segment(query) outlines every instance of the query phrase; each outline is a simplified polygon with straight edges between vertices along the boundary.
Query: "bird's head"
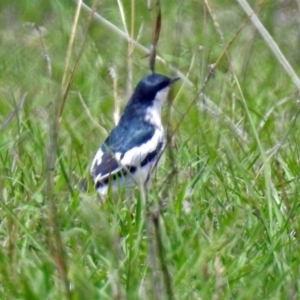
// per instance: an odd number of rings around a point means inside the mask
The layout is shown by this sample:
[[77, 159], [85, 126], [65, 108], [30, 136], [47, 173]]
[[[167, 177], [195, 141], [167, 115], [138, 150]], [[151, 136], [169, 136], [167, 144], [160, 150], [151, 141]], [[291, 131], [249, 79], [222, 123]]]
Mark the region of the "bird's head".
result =
[[152, 74], [143, 78], [138, 84], [131, 99], [131, 102], [136, 104], [139, 103], [139, 104], [152, 105], [155, 100], [161, 103], [164, 101], [168, 94], [169, 89], [171, 84], [178, 80], [180, 77], [168, 77], [164, 75], [160, 74]]

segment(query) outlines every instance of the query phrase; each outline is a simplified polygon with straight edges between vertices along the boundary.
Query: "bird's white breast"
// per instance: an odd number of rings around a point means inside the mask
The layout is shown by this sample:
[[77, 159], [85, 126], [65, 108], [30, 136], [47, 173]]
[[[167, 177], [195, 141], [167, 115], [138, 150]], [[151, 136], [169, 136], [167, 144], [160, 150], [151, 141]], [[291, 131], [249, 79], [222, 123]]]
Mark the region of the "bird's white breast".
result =
[[157, 93], [152, 105], [152, 106], [149, 107], [148, 106], [146, 115], [145, 120], [159, 129], [163, 132], [163, 129], [161, 119], [161, 109], [162, 105], [165, 100], [167, 96], [169, 91], [169, 87], [166, 87]]

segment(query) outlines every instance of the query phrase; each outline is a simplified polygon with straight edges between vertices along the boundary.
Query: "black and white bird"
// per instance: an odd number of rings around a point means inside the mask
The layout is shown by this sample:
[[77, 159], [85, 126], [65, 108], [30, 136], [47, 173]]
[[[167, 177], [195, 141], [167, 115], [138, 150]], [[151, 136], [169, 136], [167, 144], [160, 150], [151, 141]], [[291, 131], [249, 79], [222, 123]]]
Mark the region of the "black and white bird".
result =
[[138, 84], [125, 109], [123, 114], [115, 128], [113, 129], [96, 154], [90, 170], [97, 191], [102, 195], [106, 195], [111, 185], [112, 192], [117, 192], [120, 187], [131, 188], [137, 185], [148, 183], [158, 163], [165, 145], [165, 138], [161, 118], [161, 107], [168, 94], [171, 84], [180, 78], [178, 77], [169, 77], [159, 74], [152, 74], [143, 78]]

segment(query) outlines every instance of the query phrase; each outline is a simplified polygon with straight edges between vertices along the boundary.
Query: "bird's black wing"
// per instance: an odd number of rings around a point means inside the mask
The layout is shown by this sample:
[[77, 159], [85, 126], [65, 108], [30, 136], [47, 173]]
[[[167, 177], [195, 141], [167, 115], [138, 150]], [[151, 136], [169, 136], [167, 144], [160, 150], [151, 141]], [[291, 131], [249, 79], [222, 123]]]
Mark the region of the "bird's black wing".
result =
[[114, 129], [104, 143], [100, 148], [97, 153], [92, 164], [91, 171], [95, 183], [96, 183], [108, 180], [109, 176], [117, 177], [128, 171], [134, 172], [138, 167], [145, 164], [154, 158], [157, 154], [162, 149], [164, 138], [162, 130], [158, 129], [147, 123], [140, 122], [139, 121], [137, 127], [133, 119], [130, 123], [123, 122]]

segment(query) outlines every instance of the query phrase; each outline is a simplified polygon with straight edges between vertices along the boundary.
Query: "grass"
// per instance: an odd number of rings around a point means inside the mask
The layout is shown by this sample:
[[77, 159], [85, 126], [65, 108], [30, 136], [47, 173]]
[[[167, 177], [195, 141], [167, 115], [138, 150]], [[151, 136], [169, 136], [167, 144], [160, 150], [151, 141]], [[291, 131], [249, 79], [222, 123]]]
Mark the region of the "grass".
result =
[[[299, 113], [297, 77], [299, 72], [298, 43], [299, 26], [295, 20], [300, 10], [292, 1], [282, 5], [274, 2], [250, 3], [262, 25], [282, 51], [275, 57], [276, 48], [248, 19], [242, 7], [244, 1], [161, 1], [162, 28], [156, 52], [166, 61], [156, 63], [157, 71], [172, 76], [171, 66], [184, 74], [184, 78], [174, 86], [169, 104], [164, 107], [164, 124], [168, 123], [172, 139], [149, 195], [137, 190], [133, 197], [109, 197], [105, 203], [99, 204], [89, 176], [89, 168], [94, 154], [113, 126], [115, 101], [123, 108], [132, 89], [141, 78], [149, 73], [149, 60], [141, 48], [129, 43], [116, 32], [96, 19], [89, 21], [89, 13], [81, 10], [77, 25], [75, 19], [76, 3], [56, 0], [49, 2], [27, 0], [20, 2], [0, 3], [1, 44], [0, 53], [0, 229], [0, 299], [291, 299], [298, 299], [300, 294], [299, 267], [299, 186]], [[150, 47], [156, 8], [149, 11], [144, 2], [132, 1], [119, 6], [117, 1], [97, 1], [96, 11], [120, 30], [134, 35], [140, 45]], [[60, 118], [58, 112], [66, 85], [73, 77]], [[117, 73], [117, 89], [108, 71], [109, 66]], [[210, 70], [209, 65], [218, 62], [214, 74], [205, 82]], [[74, 42], [69, 44], [71, 32], [75, 28]], [[50, 57], [48, 64], [44, 59], [45, 53]], [[38, 25], [42, 38], [32, 23]]]

